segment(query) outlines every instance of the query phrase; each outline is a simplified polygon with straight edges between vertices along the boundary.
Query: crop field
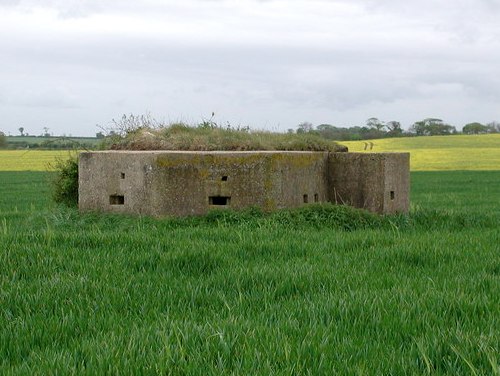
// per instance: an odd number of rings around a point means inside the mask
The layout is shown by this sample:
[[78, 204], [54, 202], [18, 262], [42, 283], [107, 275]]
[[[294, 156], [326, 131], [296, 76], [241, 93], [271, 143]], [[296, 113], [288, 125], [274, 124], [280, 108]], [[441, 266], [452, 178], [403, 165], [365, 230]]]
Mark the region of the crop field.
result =
[[[472, 135], [392, 138], [388, 139], [361, 141], [339, 142], [342, 144], [348, 146], [350, 151], [363, 151], [365, 143], [373, 143], [373, 149], [366, 151], [380, 152], [389, 151], [387, 152], [402, 151], [411, 153], [411, 171], [468, 170], [500, 170], [500, 134], [491, 134], [489, 135]], [[75, 151], [59, 150], [0, 150], [0, 171], [50, 171], [56, 158], [66, 158]]]
[[241, 374], [388, 374], [499, 375], [500, 331], [500, 171], [412, 172], [412, 214], [405, 216], [380, 217], [344, 207], [323, 205], [265, 215], [253, 210], [241, 213], [218, 212], [199, 218], [157, 220], [114, 215], [80, 214], [76, 210], [56, 206], [50, 203], [49, 172], [0, 172], [0, 374]]
[[[409, 151], [411, 155], [411, 171], [465, 170], [500, 170], [500, 134], [489, 134], [487, 135], [468, 135], [391, 138], [375, 140], [341, 142], [341, 144], [348, 146], [349, 150], [354, 152], [364, 151], [366, 142], [369, 152], [386, 152]], [[370, 143], [374, 145], [370, 151]]]
[[0, 171], [49, 171], [53, 170], [53, 165], [57, 158], [67, 159], [71, 155], [73, 155], [76, 151], [66, 150], [0, 150]]

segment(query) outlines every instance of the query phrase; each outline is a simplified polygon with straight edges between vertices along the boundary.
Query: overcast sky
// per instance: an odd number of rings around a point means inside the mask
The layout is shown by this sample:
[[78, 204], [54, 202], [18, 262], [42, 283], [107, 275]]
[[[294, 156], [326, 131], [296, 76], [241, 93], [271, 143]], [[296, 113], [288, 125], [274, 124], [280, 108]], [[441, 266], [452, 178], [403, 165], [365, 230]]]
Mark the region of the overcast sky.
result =
[[55, 135], [95, 135], [99, 130], [96, 124], [107, 126], [111, 120], [125, 114], [150, 114], [159, 120], [198, 123], [215, 112], [215, 121], [259, 129], [286, 131], [305, 121], [343, 126], [363, 125], [368, 118], [375, 117], [385, 121], [398, 120], [406, 128], [416, 121], [429, 117], [438, 117], [460, 129], [465, 123], [500, 121], [500, 0], [178, 0], [80, 0], [0, 0], [0, 131], [17, 135], [21, 126], [30, 134], [39, 135], [46, 126]]

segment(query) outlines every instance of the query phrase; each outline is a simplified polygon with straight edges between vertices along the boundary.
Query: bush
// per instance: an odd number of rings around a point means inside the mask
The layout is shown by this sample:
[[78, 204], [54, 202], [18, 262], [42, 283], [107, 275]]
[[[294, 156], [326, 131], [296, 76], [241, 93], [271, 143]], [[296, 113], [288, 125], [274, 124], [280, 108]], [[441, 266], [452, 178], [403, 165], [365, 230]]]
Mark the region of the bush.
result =
[[64, 204], [68, 206], [78, 206], [78, 159], [75, 154], [66, 160], [58, 158], [53, 166], [56, 172], [55, 176], [52, 183], [53, 185], [53, 190], [52, 197], [55, 202]]

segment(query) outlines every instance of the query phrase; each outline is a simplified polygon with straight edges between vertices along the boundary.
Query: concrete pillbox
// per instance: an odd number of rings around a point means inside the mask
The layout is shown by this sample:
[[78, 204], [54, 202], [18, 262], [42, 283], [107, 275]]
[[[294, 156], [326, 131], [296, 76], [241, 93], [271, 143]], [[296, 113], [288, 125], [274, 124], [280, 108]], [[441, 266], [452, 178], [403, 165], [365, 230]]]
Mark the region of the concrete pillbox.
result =
[[350, 205], [383, 214], [409, 211], [409, 153], [342, 153], [286, 151], [217, 152], [163, 151], [101, 151], [103, 152], [81, 152], [79, 160], [79, 207], [81, 211], [99, 211], [157, 216], [174, 216], [201, 215], [213, 208], [225, 208], [242, 209], [253, 205], [267, 211], [285, 208], [292, 208], [316, 202], [330, 202]]

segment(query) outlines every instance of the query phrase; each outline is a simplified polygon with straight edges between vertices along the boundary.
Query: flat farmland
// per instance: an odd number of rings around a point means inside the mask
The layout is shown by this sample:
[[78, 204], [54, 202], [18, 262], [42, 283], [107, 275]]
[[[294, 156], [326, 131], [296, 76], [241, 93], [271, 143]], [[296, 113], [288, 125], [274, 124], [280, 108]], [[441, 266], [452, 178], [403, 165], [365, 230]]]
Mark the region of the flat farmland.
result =
[[53, 165], [58, 158], [66, 159], [71, 155], [73, 155], [77, 152], [69, 150], [0, 150], [0, 171], [51, 171], [54, 169]]
[[216, 211], [206, 216], [182, 219], [138, 217], [79, 213], [76, 209], [57, 206], [50, 201], [50, 171], [0, 171], [0, 374], [184, 374], [203, 375], [284, 374], [371, 374], [500, 375], [500, 171], [412, 171], [411, 211], [408, 216], [377, 216], [342, 206], [318, 205], [266, 214], [253, 209], [242, 212]]
[[[350, 151], [357, 152], [365, 152], [364, 147], [368, 147], [367, 152], [411, 152], [411, 171], [478, 170], [500, 170], [500, 134], [491, 134], [489, 135], [470, 135], [413, 137], [382, 139], [378, 140], [339, 142], [343, 145], [348, 146]], [[66, 158], [76, 152], [65, 150], [0, 150], [0, 171], [53, 171], [52, 165], [57, 158]], [[373, 143], [370, 151], [370, 143]]]

